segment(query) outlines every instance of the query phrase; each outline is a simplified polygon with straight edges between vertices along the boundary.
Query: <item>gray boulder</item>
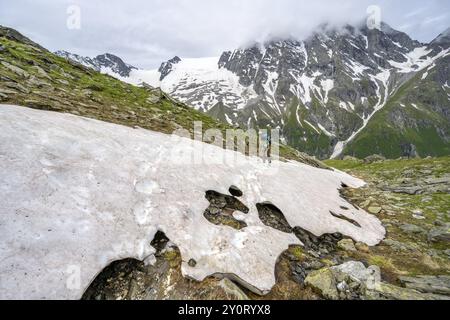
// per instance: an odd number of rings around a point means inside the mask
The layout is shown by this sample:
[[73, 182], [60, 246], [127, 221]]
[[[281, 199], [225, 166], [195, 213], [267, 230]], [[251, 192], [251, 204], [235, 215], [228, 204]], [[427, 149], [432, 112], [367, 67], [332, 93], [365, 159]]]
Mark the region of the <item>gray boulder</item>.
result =
[[443, 275], [441, 276], [433, 276], [421, 275], [423, 276], [411, 277], [400, 277], [399, 279], [402, 284], [407, 288], [413, 289], [425, 293], [429, 293], [446, 295], [450, 295], [450, 276]]
[[431, 229], [429, 233], [428, 234], [428, 240], [432, 242], [450, 242], [450, 223], [446, 223], [444, 226], [438, 227]]

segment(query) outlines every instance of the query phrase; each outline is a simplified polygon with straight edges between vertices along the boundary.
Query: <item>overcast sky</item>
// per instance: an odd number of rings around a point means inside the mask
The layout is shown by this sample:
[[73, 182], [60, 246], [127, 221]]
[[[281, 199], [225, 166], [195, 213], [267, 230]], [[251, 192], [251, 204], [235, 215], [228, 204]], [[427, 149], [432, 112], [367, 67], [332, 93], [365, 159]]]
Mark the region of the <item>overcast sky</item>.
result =
[[[396, 29], [406, 32], [413, 38], [427, 43], [450, 26], [450, 0], [444, 0], [310, 0], [110, 0], [106, 1], [92, 0], [0, 0], [0, 24], [15, 28], [43, 46], [53, 51], [60, 49], [84, 55], [93, 56], [107, 52], [120, 56], [127, 62], [142, 68], [153, 68], [175, 55], [182, 57], [195, 57], [218, 56], [225, 50], [230, 50], [250, 42], [264, 40], [271, 36], [294, 36], [298, 38], [305, 38], [314, 27], [323, 22], [335, 24], [358, 22], [366, 18], [367, 6], [374, 4], [381, 8], [381, 19]], [[80, 29], [69, 29], [66, 24], [69, 18], [74, 18], [66, 12], [71, 5], [77, 5], [80, 9]], [[76, 20], [70, 19], [71, 26], [76, 26]]]

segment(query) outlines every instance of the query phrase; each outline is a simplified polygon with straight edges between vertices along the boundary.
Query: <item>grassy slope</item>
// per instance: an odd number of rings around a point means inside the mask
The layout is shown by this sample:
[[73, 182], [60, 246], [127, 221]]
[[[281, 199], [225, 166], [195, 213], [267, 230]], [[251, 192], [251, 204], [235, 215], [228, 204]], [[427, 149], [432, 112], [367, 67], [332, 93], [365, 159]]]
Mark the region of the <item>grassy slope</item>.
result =
[[[447, 242], [430, 242], [427, 238], [427, 232], [435, 227], [437, 219], [443, 223], [450, 223], [450, 194], [437, 193], [413, 195], [394, 193], [381, 190], [379, 186], [384, 183], [389, 184], [411, 179], [419, 181], [431, 177], [441, 177], [450, 174], [450, 156], [438, 158], [402, 160], [390, 160], [368, 164], [358, 160], [328, 160], [324, 162], [329, 165], [363, 179], [368, 183], [367, 187], [351, 191], [348, 197], [355, 204], [367, 210], [370, 206], [380, 206], [384, 209], [377, 216], [387, 228], [387, 239], [379, 246], [372, 248], [370, 254], [354, 254], [353, 258], [380, 266], [385, 277], [394, 282], [401, 275], [440, 274], [450, 274], [449, 256], [443, 252], [449, 247]], [[422, 228], [426, 232], [418, 234], [411, 234], [400, 229], [403, 224], [411, 224]], [[419, 220], [413, 218], [413, 214], [416, 210], [423, 212], [425, 219]], [[398, 244], [394, 246], [387, 244], [388, 240]]]

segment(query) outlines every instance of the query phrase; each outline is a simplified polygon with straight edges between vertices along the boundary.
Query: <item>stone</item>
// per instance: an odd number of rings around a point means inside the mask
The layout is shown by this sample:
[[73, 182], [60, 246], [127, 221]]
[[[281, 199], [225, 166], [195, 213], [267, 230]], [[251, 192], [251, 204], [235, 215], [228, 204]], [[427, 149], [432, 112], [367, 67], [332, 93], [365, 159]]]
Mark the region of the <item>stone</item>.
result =
[[29, 77], [29, 73], [22, 69], [9, 63], [5, 61], [2, 61], [1, 64], [9, 70], [18, 75], [22, 77], [27, 78]]
[[428, 234], [428, 240], [432, 242], [450, 242], [450, 224], [448, 223], [444, 225], [444, 226], [431, 229]]
[[45, 70], [38, 66], [33, 66], [32, 68], [36, 71], [38, 76], [42, 78], [45, 78], [51, 80], [51, 78]]
[[353, 240], [349, 239], [343, 239], [337, 243], [338, 248], [345, 251], [357, 251], [356, 247], [355, 246]]
[[383, 189], [387, 191], [391, 191], [391, 192], [403, 194], [414, 195], [418, 194], [422, 192], [423, 188], [419, 186], [394, 186], [390, 187], [384, 187]]
[[16, 91], [8, 89], [2, 88], [0, 86], [0, 93], [4, 94], [5, 95], [14, 94], [18, 93]]
[[364, 161], [366, 164], [370, 164], [376, 162], [384, 161], [387, 159], [383, 156], [379, 155], [372, 155], [365, 158]]
[[348, 290], [349, 288], [348, 284], [344, 281], [343, 281], [339, 283], [338, 282], [337, 288], [339, 291], [344, 292]]
[[448, 295], [450, 295], [450, 276], [444, 276], [446, 275], [438, 276], [433, 276], [421, 275], [423, 276], [411, 277], [404, 277], [406, 276], [399, 277], [400, 282], [407, 288], [413, 289], [421, 292]]
[[408, 234], [425, 234], [426, 232], [427, 231], [417, 225], [411, 224], [402, 224], [399, 228], [404, 232]]
[[243, 196], [243, 192], [237, 187], [233, 185], [231, 186], [230, 186], [229, 190], [230, 194], [236, 197], [241, 197]]
[[[63, 79], [56, 79], [56, 81], [64, 85], [68, 86], [69, 84], [69, 82], [67, 80]], [[89, 89], [86, 89], [82, 91], [88, 90]]]
[[14, 82], [8, 82], [5, 84], [8, 88], [19, 91], [23, 93], [29, 94], [30, 92], [30, 90], [29, 90], [22, 85]]
[[368, 245], [362, 242], [356, 242], [355, 245], [356, 249], [359, 251], [366, 253], [370, 252], [370, 249]]
[[390, 239], [386, 239], [383, 241], [383, 245], [384, 244], [391, 247], [394, 251], [409, 251], [414, 250], [416, 249], [412, 246], [408, 244], [401, 243], [401, 242]]
[[310, 273], [305, 280], [305, 284], [310, 286], [323, 296], [328, 299], [335, 300], [339, 300], [339, 293], [336, 287], [335, 277], [331, 269], [326, 268], [324, 269], [318, 270]]
[[28, 84], [32, 86], [35, 86], [41, 88], [45, 86], [52, 86], [48, 82], [41, 80], [38, 78], [34, 76], [31, 76], [27, 81]]
[[156, 262], [157, 260], [154, 254], [149, 255], [147, 258], [144, 259], [144, 265], [147, 266], [153, 266]]
[[209, 209], [210, 214], [214, 215], [218, 215], [221, 211], [219, 208], [211, 206]]
[[52, 105], [44, 101], [40, 101], [31, 99], [25, 99], [24, 101], [24, 105], [31, 108], [42, 109], [51, 109], [52, 107]]
[[371, 201], [369, 200], [367, 200], [363, 202], [360, 204], [360, 207], [364, 208], [369, 206], [371, 203]]
[[319, 260], [315, 260], [315, 259], [311, 261], [307, 261], [302, 264], [303, 268], [307, 270], [318, 270], [324, 267], [325, 265], [321, 262]]
[[441, 220], [436, 220], [435, 222], [434, 220], [434, 225], [440, 227], [444, 226], [446, 224]]
[[331, 267], [331, 270], [336, 274], [340, 273], [351, 278], [353, 280], [364, 284], [368, 287], [370, 287], [377, 283], [381, 281], [381, 272], [379, 266], [371, 266], [366, 268], [362, 262], [356, 261], [350, 261], [345, 263], [338, 266]]
[[229, 298], [235, 300], [249, 300], [249, 297], [232, 281], [227, 278], [223, 278], [219, 283], [219, 285], [224, 291]]
[[361, 287], [361, 283], [356, 281], [353, 281], [355, 282], [351, 282], [349, 285], [349, 288], [354, 291], [360, 288]]
[[350, 261], [340, 265], [312, 272], [305, 278], [305, 284], [309, 285], [325, 298], [334, 300], [341, 299], [382, 299], [405, 300], [447, 300], [450, 293], [450, 276], [429, 276], [407, 277], [400, 277], [400, 282], [406, 287], [398, 287], [381, 281], [381, 274], [379, 266], [371, 266], [366, 268], [362, 262], [354, 261]]
[[194, 259], [190, 259], [188, 262], [188, 265], [193, 268], [197, 265], [197, 263]]
[[380, 207], [370, 207], [367, 209], [369, 213], [374, 214], [379, 214], [381, 212], [382, 208]]
[[160, 102], [161, 98], [158, 96], [154, 95], [150, 95], [147, 99], [146, 101], [151, 104], [155, 104], [159, 102]]
[[448, 297], [441, 295], [432, 294], [426, 293], [422, 293], [416, 290], [400, 287], [385, 283], [379, 282], [371, 292], [368, 292], [367, 297], [369, 299], [378, 299], [385, 298], [383, 299], [402, 300], [448, 300]]
[[412, 215], [414, 219], [420, 220], [424, 220], [425, 218], [425, 217], [422, 211], [418, 209], [417, 209], [412, 212], [414, 214]]

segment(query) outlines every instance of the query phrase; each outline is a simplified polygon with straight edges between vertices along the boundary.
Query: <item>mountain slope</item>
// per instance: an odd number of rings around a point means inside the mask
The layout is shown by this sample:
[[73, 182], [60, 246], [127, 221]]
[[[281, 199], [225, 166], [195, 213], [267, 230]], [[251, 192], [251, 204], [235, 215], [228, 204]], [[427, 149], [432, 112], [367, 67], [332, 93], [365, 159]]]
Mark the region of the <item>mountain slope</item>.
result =
[[450, 83], [450, 56], [446, 56], [416, 75], [389, 99], [383, 110], [376, 114], [367, 126], [344, 150], [344, 154], [362, 157], [375, 153], [383, 154], [391, 158], [403, 156], [413, 157], [418, 156], [441, 156], [450, 154], [450, 106], [449, 102], [450, 90], [448, 83]]
[[[403, 85], [414, 79], [416, 74], [437, 63], [445, 64], [446, 56], [450, 51], [445, 32], [429, 46], [413, 40], [407, 35], [382, 24], [381, 30], [370, 30], [364, 26], [353, 27], [348, 25], [337, 29], [322, 25], [317, 32], [304, 41], [291, 40], [278, 40], [224, 53], [220, 58], [196, 59], [173, 59], [162, 66], [169, 66], [157, 82], [149, 71], [147, 79], [144, 72], [141, 79], [161, 88], [169, 94], [197, 109], [205, 112], [217, 118], [242, 127], [264, 127], [268, 125], [282, 128], [285, 140], [289, 145], [322, 158], [344, 155], [348, 152], [361, 155], [368, 152], [355, 152], [350, 146], [356, 137], [364, 133], [366, 127], [372, 119], [400, 90]], [[444, 139], [437, 144], [435, 154], [446, 154], [449, 142]], [[414, 145], [419, 140], [406, 138], [400, 145]], [[376, 151], [389, 156], [396, 154], [380, 147]], [[439, 121], [435, 123], [439, 130], [445, 130], [441, 116]], [[434, 154], [422, 148], [421, 155]], [[417, 132], [422, 140], [424, 132]], [[354, 148], [359, 149], [356, 143]]]

